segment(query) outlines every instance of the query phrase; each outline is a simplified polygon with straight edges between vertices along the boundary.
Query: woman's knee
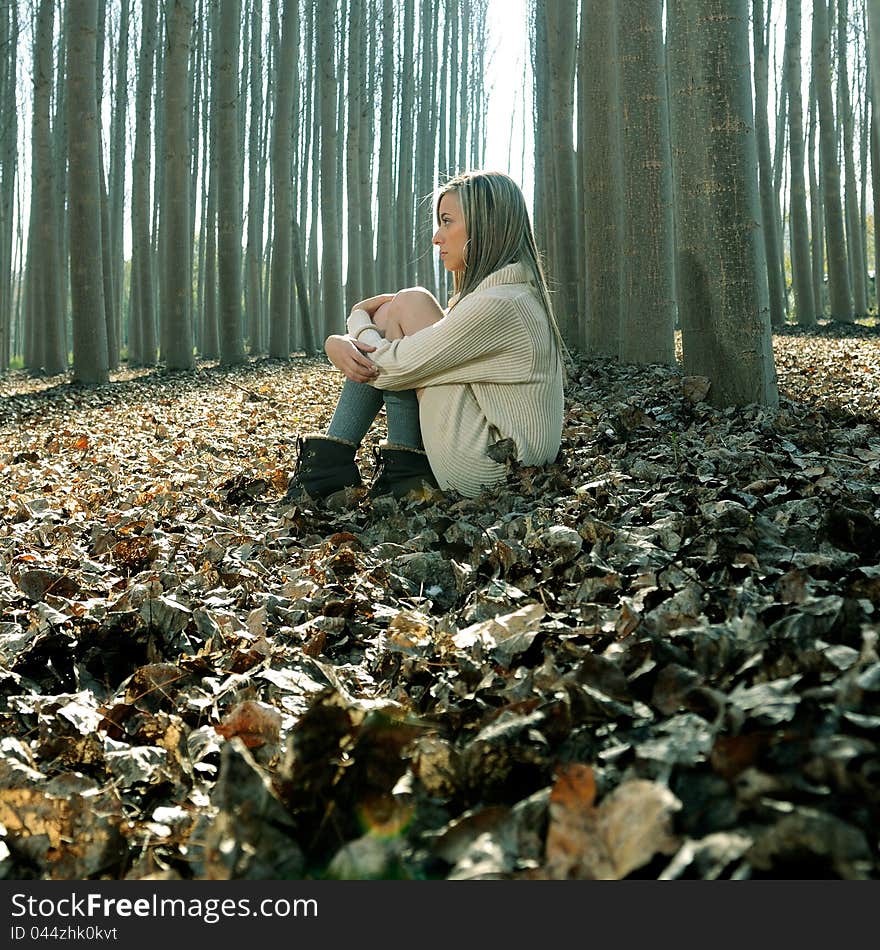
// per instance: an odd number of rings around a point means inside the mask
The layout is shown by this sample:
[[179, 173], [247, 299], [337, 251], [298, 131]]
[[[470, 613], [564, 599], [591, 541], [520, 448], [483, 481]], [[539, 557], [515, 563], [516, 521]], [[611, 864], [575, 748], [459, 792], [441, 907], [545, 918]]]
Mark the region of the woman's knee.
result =
[[399, 325], [403, 333], [407, 335], [414, 333], [438, 321], [443, 315], [443, 311], [434, 295], [424, 287], [411, 287], [399, 291], [387, 305], [389, 320]]

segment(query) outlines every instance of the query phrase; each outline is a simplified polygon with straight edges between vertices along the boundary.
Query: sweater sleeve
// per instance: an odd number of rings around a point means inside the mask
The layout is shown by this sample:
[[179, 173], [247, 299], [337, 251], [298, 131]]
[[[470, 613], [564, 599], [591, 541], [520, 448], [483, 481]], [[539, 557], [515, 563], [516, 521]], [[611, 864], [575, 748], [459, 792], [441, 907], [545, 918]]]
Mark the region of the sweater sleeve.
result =
[[521, 380], [531, 366], [534, 350], [523, 325], [515, 299], [490, 293], [477, 293], [468, 297], [437, 322], [408, 337], [392, 341], [383, 341], [377, 350], [368, 355], [381, 371], [372, 383], [376, 388], [393, 390], [454, 383], [514, 383]]

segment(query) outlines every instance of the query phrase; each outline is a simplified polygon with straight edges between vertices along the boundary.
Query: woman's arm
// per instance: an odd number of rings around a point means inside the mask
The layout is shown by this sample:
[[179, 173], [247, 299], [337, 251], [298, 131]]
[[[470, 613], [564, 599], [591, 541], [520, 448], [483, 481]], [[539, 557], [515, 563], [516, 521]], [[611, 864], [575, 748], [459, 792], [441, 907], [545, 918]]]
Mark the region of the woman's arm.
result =
[[529, 300], [481, 292], [471, 296], [451, 310], [445, 318], [409, 336], [380, 343], [373, 352], [371, 360], [381, 371], [372, 383], [379, 388], [393, 390], [465, 382], [515, 382], [528, 374], [534, 360], [536, 340], [525, 324], [534, 322]]
[[395, 294], [391, 293], [383, 293], [366, 299], [354, 305], [351, 311], [358, 310], [363, 310], [372, 318], [377, 310], [384, 304], [389, 302], [394, 299]]

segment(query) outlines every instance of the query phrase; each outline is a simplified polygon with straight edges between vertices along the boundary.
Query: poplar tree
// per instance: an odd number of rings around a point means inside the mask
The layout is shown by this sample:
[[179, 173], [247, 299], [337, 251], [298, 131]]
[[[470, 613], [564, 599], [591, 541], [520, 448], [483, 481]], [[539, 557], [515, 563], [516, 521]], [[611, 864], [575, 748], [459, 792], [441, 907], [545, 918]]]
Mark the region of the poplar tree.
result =
[[672, 132], [677, 204], [678, 289], [685, 373], [710, 378], [710, 399], [717, 407], [756, 403], [771, 406], [778, 404], [757, 183], [757, 166], [748, 46], [748, 9], [746, 0], [670, 0], [668, 22]]
[[68, 196], [70, 211], [70, 259], [73, 359], [73, 379], [86, 385], [104, 383], [109, 379], [102, 246], [100, 158], [96, 70], [98, 19], [98, 0], [67, 0], [67, 69], [69, 120], [69, 148]]

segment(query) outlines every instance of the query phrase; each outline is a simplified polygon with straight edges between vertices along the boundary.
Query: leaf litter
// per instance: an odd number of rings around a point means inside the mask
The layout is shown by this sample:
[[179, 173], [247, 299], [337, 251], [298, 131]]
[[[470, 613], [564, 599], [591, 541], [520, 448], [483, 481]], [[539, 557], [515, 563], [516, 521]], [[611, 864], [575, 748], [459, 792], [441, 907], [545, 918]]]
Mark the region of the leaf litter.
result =
[[[281, 506], [299, 433], [324, 429], [341, 381], [321, 360], [255, 361], [234, 369], [205, 364], [194, 374], [120, 372], [109, 385], [90, 389], [12, 374], [3, 381], [0, 576], [0, 875], [10, 879], [189, 879], [360, 878], [539, 879], [878, 878], [880, 675], [880, 417], [877, 331], [823, 325], [811, 334], [793, 327], [773, 338], [782, 399], [779, 408], [713, 409], [708, 381], [665, 367], [578, 360], [568, 395], [562, 450], [553, 466], [517, 467], [507, 451], [508, 483], [471, 501], [432, 491], [403, 503], [350, 489], [323, 505]], [[358, 454], [368, 475], [379, 426]]]

